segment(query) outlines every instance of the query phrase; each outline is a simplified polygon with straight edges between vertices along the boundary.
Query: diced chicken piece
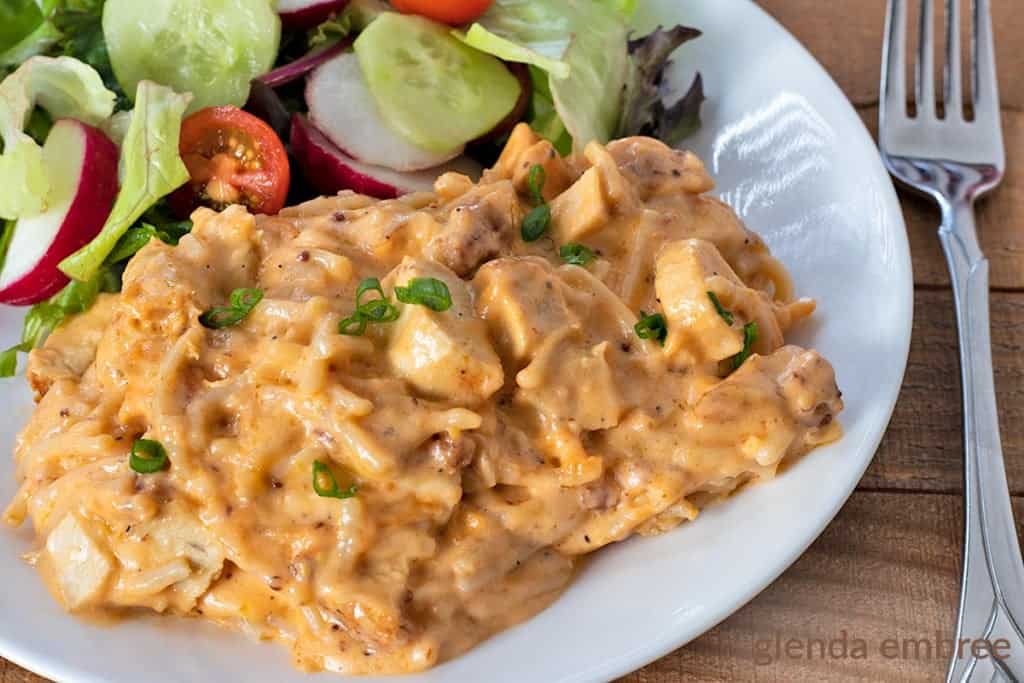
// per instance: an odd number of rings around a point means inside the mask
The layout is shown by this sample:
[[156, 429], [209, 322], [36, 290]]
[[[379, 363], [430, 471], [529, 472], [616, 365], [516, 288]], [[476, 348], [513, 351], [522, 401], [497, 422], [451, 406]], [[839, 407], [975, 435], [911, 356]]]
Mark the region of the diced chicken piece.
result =
[[603, 342], [589, 349], [582, 348], [577, 340], [552, 338], [537, 354], [533, 362], [517, 375], [517, 382], [521, 388], [523, 397], [543, 413], [552, 417], [571, 421], [584, 430], [608, 429], [617, 425], [625, 408], [621, 393], [616, 386], [613, 372], [608, 357], [609, 343]]
[[99, 343], [111, 323], [116, 309], [117, 297], [111, 294], [101, 294], [92, 307], [88, 316], [73, 316], [53, 331], [42, 348], [34, 350], [29, 357], [27, 376], [38, 403], [57, 379], [69, 379], [78, 380], [94, 361]]
[[115, 568], [111, 555], [92, 535], [81, 520], [73, 513], [68, 513], [50, 533], [45, 544], [46, 559], [51, 569], [63, 603], [71, 611], [99, 603], [105, 592], [109, 579]]
[[761, 361], [765, 371], [775, 375], [779, 384], [781, 395], [786, 399], [791, 413], [796, 420], [806, 427], [827, 427], [844, 407], [831, 364], [814, 350], [806, 350], [791, 345], [783, 347]]
[[579, 326], [579, 319], [571, 312], [562, 292], [562, 283], [549, 261], [535, 257], [505, 258], [490, 262], [480, 269], [473, 282], [477, 295], [477, 311], [488, 325], [493, 339], [504, 358], [518, 365], [528, 361], [542, 342], [554, 333]]
[[[782, 332], [775, 317], [772, 303], [763, 293], [746, 287], [712, 243], [702, 240], [691, 239], [672, 242], [663, 247], [656, 261], [655, 289], [668, 323], [668, 336], [665, 346], [666, 353], [682, 366], [723, 360], [741, 352], [744, 344], [743, 325], [754, 320], [758, 326], [758, 334], [754, 349], [760, 353], [771, 352], [783, 343]], [[734, 318], [731, 324], [719, 313], [708, 292], [714, 293], [723, 309]]]
[[484, 179], [485, 183], [493, 181], [494, 177], [511, 179], [517, 192], [525, 196], [529, 194], [529, 176], [531, 168], [536, 165], [541, 166], [545, 171], [544, 198], [549, 201], [560, 194], [577, 178], [578, 174], [571, 164], [556, 151], [551, 143], [537, 135], [526, 123], [520, 123], [513, 131], [501, 155], [492, 170], [487, 171]]
[[533, 552], [534, 546], [519, 538], [505, 529], [498, 518], [469, 504], [463, 504], [456, 509], [447, 527], [445, 538], [433, 566], [437, 568], [449, 568], [452, 573], [456, 590], [463, 594], [471, 594], [500, 579], [515, 568], [516, 564]]
[[[792, 346], [785, 346], [769, 356], [753, 356], [734, 373], [701, 396], [688, 419], [691, 432], [698, 437], [701, 447], [709, 450], [720, 447], [737, 452], [748, 461], [751, 472], [757, 472], [758, 467], [774, 469], [786, 455], [805, 452], [810, 447], [838, 438], [839, 428], [833, 421], [834, 415], [843, 408], [831, 366], [815, 352]], [[758, 411], [749, 411], [748, 405], [759, 405]]]
[[[167, 604], [182, 612], [188, 612], [208, 589], [215, 577], [219, 575], [225, 561], [225, 551], [215, 537], [196, 517], [182, 510], [170, 510], [157, 519], [134, 526], [133, 537], [146, 539], [144, 546], [130, 541], [118, 544], [117, 551], [124, 564], [135, 568], [135, 574], [125, 571], [124, 588], [137, 590], [148, 585], [155, 593], [166, 591]], [[143, 604], [151, 604], [146, 595], [135, 595]], [[180, 560], [186, 561], [189, 572], [181, 572]]]
[[436, 312], [422, 305], [405, 304], [392, 332], [388, 352], [389, 360], [397, 373], [419, 391], [429, 395], [448, 399], [465, 404], [474, 404], [489, 397], [502, 386], [504, 379], [501, 363], [488, 340], [484, 323], [476, 317], [468, 286], [448, 269], [436, 263], [408, 258], [385, 279], [385, 286], [391, 291], [397, 286], [405, 286], [414, 278], [435, 278], [445, 283], [451, 295], [452, 305], [447, 311]]
[[471, 276], [481, 264], [498, 256], [516, 239], [524, 214], [513, 186], [510, 181], [500, 181], [493, 184], [476, 186], [465, 195], [450, 210], [448, 221], [440, 232], [425, 246], [424, 255], [448, 267], [459, 277]]
[[672, 149], [660, 141], [649, 137], [631, 137], [613, 141], [608, 144], [607, 151], [615, 160], [623, 174], [630, 180], [640, 199], [645, 201], [653, 197], [683, 194], [699, 194], [713, 190], [714, 183], [700, 159], [691, 152]]
[[552, 234], [556, 241], [561, 243], [576, 242], [598, 230], [608, 222], [612, 208], [604, 197], [600, 173], [597, 169], [590, 168], [571, 187], [551, 202], [551, 224]]
[[607, 225], [611, 216], [618, 210], [636, 205], [637, 198], [628, 180], [623, 176], [615, 160], [602, 145], [592, 142], [585, 149], [585, 157], [592, 165], [575, 183], [551, 202], [551, 230], [556, 242], [562, 243], [578, 241]]

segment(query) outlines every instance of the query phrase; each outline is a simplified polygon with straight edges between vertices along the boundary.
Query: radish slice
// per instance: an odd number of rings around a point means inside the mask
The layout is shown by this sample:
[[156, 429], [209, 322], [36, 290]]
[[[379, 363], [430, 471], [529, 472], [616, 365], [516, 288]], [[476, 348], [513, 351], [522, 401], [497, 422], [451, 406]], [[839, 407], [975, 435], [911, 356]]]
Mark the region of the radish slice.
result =
[[281, 66], [265, 74], [257, 79], [271, 87], [276, 88], [300, 79], [315, 68], [346, 50], [351, 45], [352, 39], [346, 39], [327, 48], [312, 52], [294, 61]]
[[415, 172], [400, 172], [360, 162], [347, 155], [339, 149], [301, 115], [295, 114], [292, 119], [291, 138], [292, 152], [305, 176], [318, 191], [331, 196], [344, 188], [378, 198], [387, 199], [418, 191], [431, 191], [437, 177], [446, 171], [456, 171], [477, 179], [482, 171], [481, 167], [470, 159], [463, 157], [441, 167]]
[[28, 305], [44, 300], [59, 291], [69, 280], [57, 267], [63, 259], [89, 242], [98, 234], [109, 214], [118, 190], [118, 149], [99, 129], [68, 119], [62, 119], [55, 123], [44, 145], [43, 154], [51, 173], [52, 188], [47, 210], [36, 216], [21, 219], [15, 224], [14, 232], [0, 276], [0, 302], [15, 305]]
[[333, 15], [339, 13], [347, 5], [349, 0], [277, 0], [277, 11], [284, 26], [290, 29], [303, 29], [310, 28], [326, 21]]
[[385, 167], [398, 171], [412, 171], [436, 167], [462, 154], [463, 148], [440, 154], [424, 150], [409, 142], [387, 124], [379, 112], [377, 104], [366, 84], [357, 57], [352, 53], [344, 53], [314, 69], [305, 92], [313, 125], [346, 154], [368, 164]]

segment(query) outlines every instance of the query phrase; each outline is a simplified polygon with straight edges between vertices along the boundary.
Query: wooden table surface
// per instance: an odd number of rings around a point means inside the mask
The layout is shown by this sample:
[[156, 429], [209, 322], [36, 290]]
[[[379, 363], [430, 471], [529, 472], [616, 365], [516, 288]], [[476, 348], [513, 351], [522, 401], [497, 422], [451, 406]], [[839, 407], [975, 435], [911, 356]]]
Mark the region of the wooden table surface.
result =
[[[948, 275], [936, 235], [938, 211], [923, 201], [901, 193], [911, 246], [916, 286], [914, 333], [903, 391], [885, 439], [861, 484], [832, 524], [799, 561], [751, 603], [695, 642], [621, 680], [630, 683], [678, 683], [694, 681], [936, 681], [944, 676], [947, 660], [924, 645], [953, 635], [960, 574], [962, 457], [956, 337]], [[1010, 169], [1002, 186], [979, 206], [979, 230], [983, 247], [991, 263], [993, 352], [1007, 470], [1019, 522], [1024, 518], [1024, 169], [1024, 122], [1024, 53], [1018, 49], [1024, 37], [1024, 8], [1019, 0], [992, 0], [997, 37], [1004, 130]], [[760, 4], [800, 39], [831, 73], [873, 132], [877, 129], [878, 77], [886, 0], [760, 0]], [[785, 655], [786, 640], [825, 640], [836, 656]], [[44, 680], [0, 659], [0, 683], [38, 683]], [[883, 658], [879, 650], [886, 639], [922, 641], [894, 658]], [[867, 645], [867, 658], [853, 657], [858, 639]], [[840, 656], [845, 633], [847, 657]]]

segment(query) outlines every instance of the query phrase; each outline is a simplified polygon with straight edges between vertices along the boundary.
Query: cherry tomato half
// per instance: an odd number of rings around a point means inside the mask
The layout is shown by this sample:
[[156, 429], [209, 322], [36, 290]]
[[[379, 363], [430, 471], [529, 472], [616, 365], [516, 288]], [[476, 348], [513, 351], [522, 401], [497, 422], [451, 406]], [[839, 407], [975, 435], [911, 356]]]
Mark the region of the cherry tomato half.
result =
[[183, 161], [190, 174], [190, 181], [171, 195], [169, 201], [176, 214], [186, 218], [196, 206], [207, 206], [220, 210], [232, 204], [243, 204], [253, 213], [274, 215], [285, 206], [290, 182], [290, 169], [286, 150], [273, 129], [258, 118], [231, 105], [203, 109], [186, 118], [182, 124], [179, 149]]
[[455, 25], [467, 24], [478, 18], [493, 4], [493, 0], [391, 0], [391, 4], [401, 12], [421, 15], [439, 22]]

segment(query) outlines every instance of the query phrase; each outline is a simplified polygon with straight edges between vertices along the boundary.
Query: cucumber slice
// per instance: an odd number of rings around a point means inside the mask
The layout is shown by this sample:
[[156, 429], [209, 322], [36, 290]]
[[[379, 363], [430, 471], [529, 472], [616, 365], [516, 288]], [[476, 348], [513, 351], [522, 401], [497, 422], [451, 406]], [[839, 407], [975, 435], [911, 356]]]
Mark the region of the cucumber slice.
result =
[[421, 148], [440, 153], [452, 151], [489, 131], [509, 114], [519, 98], [521, 85], [508, 69], [497, 59], [464, 44], [450, 34], [450, 28], [414, 15], [403, 15], [389, 12], [381, 15], [367, 27], [355, 42], [354, 47], [365, 79], [383, 117], [396, 131]]
[[243, 105], [247, 98], [250, 80], [268, 71], [276, 60], [280, 37], [280, 20], [267, 0], [107, 0], [103, 12], [103, 31], [115, 76], [126, 93], [133, 95], [140, 80], [150, 80], [169, 86], [179, 92], [190, 92], [194, 96], [189, 112], [213, 105]]

